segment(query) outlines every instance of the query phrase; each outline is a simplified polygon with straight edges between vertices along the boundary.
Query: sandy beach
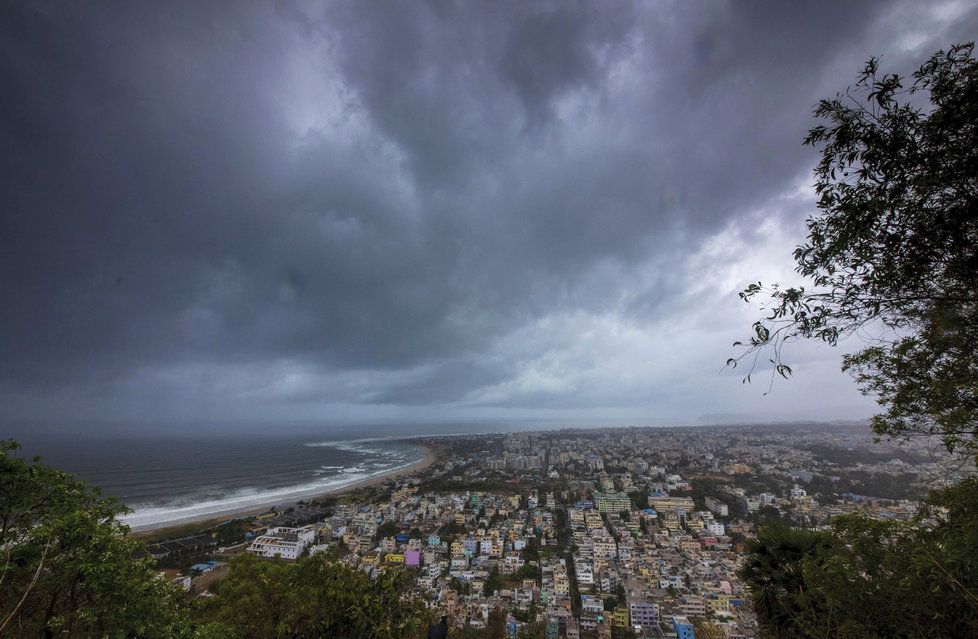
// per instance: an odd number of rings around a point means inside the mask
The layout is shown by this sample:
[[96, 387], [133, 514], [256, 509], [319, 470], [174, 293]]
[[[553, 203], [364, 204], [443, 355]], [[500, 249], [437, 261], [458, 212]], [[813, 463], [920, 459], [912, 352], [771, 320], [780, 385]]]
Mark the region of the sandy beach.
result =
[[299, 499], [278, 500], [252, 505], [247, 508], [222, 510], [186, 517], [179, 520], [141, 525], [128, 524], [135, 536], [156, 536], [171, 529], [184, 528], [191, 524], [203, 529], [233, 519], [258, 515], [266, 512], [271, 508], [285, 508], [296, 505], [300, 501], [307, 501], [325, 497], [334, 497], [396, 478], [412, 475], [428, 468], [437, 460], [437, 453], [429, 447], [418, 444], [413, 444], [422, 451], [423, 458], [411, 464], [384, 473], [354, 481], [345, 485], [311, 493]]

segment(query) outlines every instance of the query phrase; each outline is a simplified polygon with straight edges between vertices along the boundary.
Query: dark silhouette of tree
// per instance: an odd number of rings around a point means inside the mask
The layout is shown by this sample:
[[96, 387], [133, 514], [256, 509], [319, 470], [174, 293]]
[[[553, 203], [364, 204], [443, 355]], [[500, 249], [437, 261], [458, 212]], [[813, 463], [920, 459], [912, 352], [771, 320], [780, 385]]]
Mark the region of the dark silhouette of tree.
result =
[[883, 437], [940, 436], [946, 448], [978, 456], [978, 285], [978, 65], [970, 42], [936, 53], [909, 78], [881, 72], [877, 58], [870, 59], [854, 87], [818, 104], [814, 116], [827, 122], [811, 129], [804, 143], [821, 149], [821, 159], [815, 170], [818, 211], [807, 220], [808, 240], [794, 251], [797, 272], [810, 283], [810, 288], [752, 283], [740, 296], [747, 301], [765, 297], [766, 316], [753, 325], [753, 333], [739, 355], [728, 359], [728, 365], [747, 364], [746, 383], [764, 356], [771, 367], [771, 383], [778, 374], [787, 378], [793, 371], [782, 358], [783, 345], [807, 337], [833, 345], [856, 333], [868, 343], [861, 351], [843, 357], [843, 368], [853, 374], [863, 393], [876, 397], [883, 411], [873, 419], [872, 428]]
[[747, 588], [750, 600], [765, 635], [778, 638], [855, 637], [883, 637], [978, 636], [978, 478], [973, 477], [955, 486], [932, 494], [912, 522], [879, 521], [859, 514], [838, 517], [828, 531], [810, 531], [773, 524], [760, 527], [757, 537], [747, 541], [745, 561], [739, 573]]
[[483, 594], [485, 596], [492, 596], [497, 591], [503, 588], [505, 581], [498, 568], [492, 568], [484, 583]]
[[116, 519], [127, 510], [113, 499], [100, 497], [99, 491], [61, 471], [42, 465], [36, 457], [28, 461], [18, 456], [18, 445], [12, 441], [0, 441], [0, 636], [35, 637], [124, 636], [155, 637], [186, 637], [192, 629], [184, 610], [183, 592], [170, 583], [157, 577], [155, 565], [142, 543], [125, 535], [129, 530]]
[[759, 529], [757, 536], [748, 540], [746, 546], [746, 560], [739, 574], [749, 587], [750, 602], [762, 629], [770, 636], [785, 639], [808, 636], [809, 629], [814, 628], [825, 611], [825, 606], [818, 593], [813, 592], [806, 579], [808, 563], [821, 557], [821, 550], [830, 546], [827, 534], [788, 527], [782, 524], [771, 524]]
[[397, 535], [400, 531], [400, 527], [395, 522], [389, 521], [385, 521], [377, 528], [375, 536], [375, 541], [379, 541], [385, 538]]
[[494, 608], [489, 612], [486, 624], [486, 635], [487, 639], [503, 639], [506, 634], [506, 613], [502, 610], [498, 608]]
[[[863, 350], [843, 357], [843, 369], [852, 372], [863, 393], [876, 397], [883, 411], [872, 420], [875, 434], [892, 437], [939, 436], [948, 450], [978, 458], [978, 235], [978, 68], [971, 42], [936, 53], [907, 80], [895, 74], [881, 74], [877, 58], [867, 62], [855, 87], [819, 104], [814, 115], [828, 122], [812, 128], [804, 143], [821, 148], [822, 157], [815, 171], [819, 212], [808, 219], [808, 240], [794, 252], [798, 273], [811, 282], [812, 288], [751, 284], [740, 296], [747, 301], [766, 296], [767, 317], [755, 323], [744, 353], [727, 361], [732, 367], [747, 359], [749, 380], [762, 353], [770, 354], [771, 379], [793, 373], [781, 357], [784, 344], [808, 337], [834, 345], [852, 334], [875, 334]], [[756, 537], [747, 541], [747, 557], [740, 571], [764, 634], [780, 638], [843, 636], [875, 637], [978, 636], [978, 478], [971, 476], [961, 483], [930, 495], [911, 522], [878, 521], [859, 514], [837, 517], [828, 531], [807, 531], [772, 522], [761, 526]]]

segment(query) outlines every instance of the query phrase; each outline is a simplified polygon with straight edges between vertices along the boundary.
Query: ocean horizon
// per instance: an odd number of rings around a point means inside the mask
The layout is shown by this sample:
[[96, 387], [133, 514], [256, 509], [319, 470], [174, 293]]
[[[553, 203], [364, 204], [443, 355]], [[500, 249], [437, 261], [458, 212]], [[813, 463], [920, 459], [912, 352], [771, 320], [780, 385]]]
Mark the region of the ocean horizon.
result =
[[446, 424], [421, 425], [390, 424], [365, 426], [270, 424], [259, 430], [214, 427], [125, 430], [116, 425], [42, 429], [35, 425], [6, 426], [2, 437], [19, 441], [24, 457], [40, 455], [44, 463], [68, 472], [128, 506], [133, 512], [120, 518], [135, 531], [152, 529], [299, 501], [397, 471], [424, 460], [424, 452], [409, 438], [561, 428], [567, 425], [547, 423], [499, 424], [472, 423]]

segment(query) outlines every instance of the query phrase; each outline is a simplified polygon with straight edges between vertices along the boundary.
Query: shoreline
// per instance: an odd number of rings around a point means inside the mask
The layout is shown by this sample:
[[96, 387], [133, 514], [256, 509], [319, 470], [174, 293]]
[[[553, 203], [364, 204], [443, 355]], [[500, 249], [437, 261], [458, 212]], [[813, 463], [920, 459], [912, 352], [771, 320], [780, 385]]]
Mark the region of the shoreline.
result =
[[158, 535], [167, 531], [190, 527], [201, 529], [221, 524], [233, 520], [256, 516], [267, 512], [272, 508], [295, 506], [300, 501], [309, 501], [327, 497], [335, 497], [402, 477], [424, 471], [437, 461], [438, 456], [435, 450], [428, 446], [408, 441], [422, 452], [422, 458], [414, 463], [379, 474], [357, 480], [339, 487], [329, 488], [300, 498], [280, 499], [261, 504], [254, 504], [244, 508], [224, 510], [188, 516], [180, 520], [129, 526], [131, 535], [135, 537], [148, 537]]

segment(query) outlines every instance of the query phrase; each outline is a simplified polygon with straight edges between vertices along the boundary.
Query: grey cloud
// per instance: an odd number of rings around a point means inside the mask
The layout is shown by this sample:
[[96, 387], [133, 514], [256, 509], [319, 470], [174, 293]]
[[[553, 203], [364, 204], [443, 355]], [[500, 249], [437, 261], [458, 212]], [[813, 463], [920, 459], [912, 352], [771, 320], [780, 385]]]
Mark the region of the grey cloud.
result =
[[[6, 98], [0, 109], [0, 237], [0, 397], [20, 406], [53, 397], [154, 398], [157, 412], [186, 395], [215, 405], [228, 401], [423, 406], [581, 407], [647, 405], [650, 389], [595, 362], [647, 345], [607, 339], [588, 352], [567, 353], [601, 331], [634, 330], [636, 341], [655, 338], [641, 327], [678, 320], [703, 267], [686, 259], [732, 223], [748, 237], [759, 216], [798, 228], [799, 205], [784, 206], [777, 198], [796, 188], [814, 158], [800, 144], [814, 100], [847, 84], [864, 58], [894, 45], [910, 3], [420, 3], [341, 2], [318, 6], [283, 1], [275, 4], [187, 3], [63, 6], [42, 3], [5, 6], [0, 17], [0, 79]], [[971, 9], [940, 27], [952, 35], [978, 20]], [[711, 322], [689, 324], [688, 331], [731, 330], [715, 310]], [[580, 315], [606, 318], [605, 323], [580, 323], [548, 320]], [[899, 49], [889, 59], [903, 66], [921, 54]], [[727, 356], [702, 350], [697, 365]], [[553, 377], [528, 381], [537, 365]]]

